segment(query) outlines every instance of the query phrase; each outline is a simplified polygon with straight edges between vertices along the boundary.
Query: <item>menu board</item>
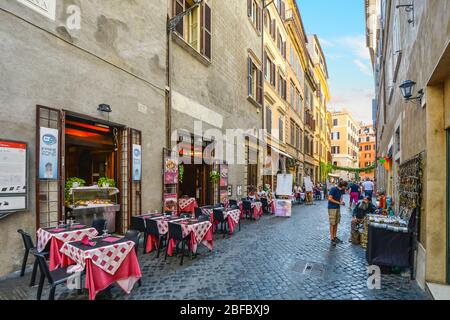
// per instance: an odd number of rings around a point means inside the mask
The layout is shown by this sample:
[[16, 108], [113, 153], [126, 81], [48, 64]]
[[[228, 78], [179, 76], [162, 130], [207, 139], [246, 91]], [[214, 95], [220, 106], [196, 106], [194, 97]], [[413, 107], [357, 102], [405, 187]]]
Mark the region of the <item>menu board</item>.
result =
[[228, 165], [226, 165], [222, 164], [220, 167], [220, 187], [227, 187], [228, 185]]
[[167, 157], [167, 155], [164, 159], [164, 184], [178, 184], [178, 177], [179, 173], [178, 172], [178, 159], [175, 157]]
[[177, 194], [164, 194], [164, 211], [176, 212], [178, 209], [178, 198]]
[[133, 144], [133, 148], [132, 155], [133, 153], [132, 171], [133, 181], [141, 181], [142, 161], [141, 162], [142, 156], [142, 154], [141, 145], [139, 145]]
[[277, 177], [277, 185], [276, 194], [279, 195], [283, 195], [285, 196], [292, 195], [293, 191], [293, 175], [291, 174], [278, 174]]
[[282, 217], [291, 217], [292, 211], [292, 204], [291, 200], [281, 200], [277, 199], [279, 200], [274, 200], [275, 202], [275, 216]]
[[27, 179], [27, 144], [22, 142], [17, 142], [0, 140], [0, 211], [22, 210], [26, 209]]

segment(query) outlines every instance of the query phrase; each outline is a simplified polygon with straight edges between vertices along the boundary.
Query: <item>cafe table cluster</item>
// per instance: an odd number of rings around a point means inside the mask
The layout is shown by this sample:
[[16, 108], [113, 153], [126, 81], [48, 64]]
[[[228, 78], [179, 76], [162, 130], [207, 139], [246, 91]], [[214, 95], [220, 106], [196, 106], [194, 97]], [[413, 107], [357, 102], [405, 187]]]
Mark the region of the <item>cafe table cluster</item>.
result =
[[[99, 230], [93, 227], [75, 223], [69, 225], [61, 224], [57, 227], [41, 228], [37, 231], [36, 259], [45, 257], [46, 261], [38, 264], [40, 272], [39, 283], [37, 298], [41, 299], [45, 278], [64, 275], [63, 280], [74, 279], [76, 274], [81, 280], [79, 290], [86, 289], [90, 300], [94, 300], [98, 292], [102, 291], [116, 283], [129, 295], [136, 284], [141, 285], [142, 275], [138, 258], [139, 239], [143, 234], [143, 253], [147, 254], [156, 250], [155, 258], [162, 258], [161, 252], [166, 258], [181, 254], [180, 265], [185, 256], [196, 257], [198, 246], [202, 245], [212, 252], [214, 243], [213, 233], [222, 233], [224, 237], [233, 234], [237, 227], [241, 227], [240, 223], [242, 218], [257, 220], [263, 216], [263, 205], [259, 201], [247, 201], [237, 201], [232, 204], [211, 206], [199, 208], [195, 201], [191, 201], [178, 213], [163, 213], [157, 212], [131, 217], [130, 229], [125, 236], [110, 235], [104, 230]], [[268, 202], [266, 213], [270, 214], [274, 213], [272, 204]], [[32, 284], [33, 286], [37, 272], [33, 271]], [[54, 299], [54, 290], [53, 286], [49, 298]], [[70, 288], [67, 280], [67, 287]]]

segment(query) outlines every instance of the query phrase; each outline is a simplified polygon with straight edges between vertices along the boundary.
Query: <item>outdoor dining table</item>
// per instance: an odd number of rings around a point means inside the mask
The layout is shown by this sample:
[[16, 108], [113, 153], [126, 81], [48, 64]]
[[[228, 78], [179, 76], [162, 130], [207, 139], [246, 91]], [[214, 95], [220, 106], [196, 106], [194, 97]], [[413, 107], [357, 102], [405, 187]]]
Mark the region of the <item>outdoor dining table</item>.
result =
[[[189, 235], [191, 236], [190, 239], [189, 247], [192, 253], [196, 253], [199, 242], [211, 251], [212, 251], [213, 247], [213, 234], [212, 223], [209, 221], [204, 221], [200, 222], [196, 219], [183, 219], [185, 220], [180, 220], [168, 222], [169, 223], [179, 224], [182, 229], [182, 235], [184, 239]], [[167, 253], [169, 256], [173, 256], [173, 251], [176, 246], [175, 239], [170, 239], [168, 245]]]
[[86, 277], [85, 286], [89, 292], [89, 299], [93, 300], [98, 292], [104, 290], [112, 284], [116, 283], [129, 295], [134, 285], [142, 276], [135, 249], [134, 250], [135, 243], [123, 237], [106, 236], [108, 237], [99, 237], [90, 239], [89, 244], [84, 244], [83, 241], [68, 242], [63, 245], [60, 251], [62, 254], [62, 267], [76, 265], [77, 269], [86, 271]]
[[43, 252], [49, 243], [49, 267], [50, 271], [56, 270], [61, 263], [61, 255], [60, 250], [64, 243], [68, 242], [79, 241], [85, 236], [91, 237], [95, 237], [98, 233], [96, 229], [92, 227], [88, 227], [81, 224], [77, 224], [70, 227], [61, 227], [41, 228], [37, 230], [37, 248], [38, 252]]
[[[251, 201], [251, 208], [253, 211], [253, 218], [256, 219], [259, 217], [262, 217], [263, 213], [262, 203], [258, 201]], [[241, 213], [241, 218], [245, 217], [244, 216], [243, 207], [243, 203], [242, 201], [238, 201], [238, 203]]]
[[179, 212], [181, 213], [185, 212], [194, 214], [195, 210], [198, 206], [197, 202], [195, 198], [180, 198], [178, 202]]

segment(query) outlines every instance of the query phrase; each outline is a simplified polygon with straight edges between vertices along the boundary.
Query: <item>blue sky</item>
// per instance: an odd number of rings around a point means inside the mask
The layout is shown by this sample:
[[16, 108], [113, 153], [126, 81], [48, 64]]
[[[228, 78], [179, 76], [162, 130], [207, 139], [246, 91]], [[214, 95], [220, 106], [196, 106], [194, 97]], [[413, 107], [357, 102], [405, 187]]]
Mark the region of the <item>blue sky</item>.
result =
[[355, 119], [367, 123], [371, 122], [371, 100], [374, 95], [373, 76], [368, 49], [365, 43], [365, 27], [364, 0], [297, 0], [307, 34], [317, 34], [326, 57], [329, 75], [329, 84], [332, 99], [328, 108], [338, 110], [346, 108], [351, 112]]

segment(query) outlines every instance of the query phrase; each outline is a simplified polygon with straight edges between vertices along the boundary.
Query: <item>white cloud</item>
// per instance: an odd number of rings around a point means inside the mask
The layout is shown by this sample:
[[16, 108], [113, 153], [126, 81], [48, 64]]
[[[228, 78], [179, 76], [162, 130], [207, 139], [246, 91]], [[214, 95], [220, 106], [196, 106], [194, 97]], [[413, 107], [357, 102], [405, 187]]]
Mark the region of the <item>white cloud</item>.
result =
[[356, 36], [351, 36], [343, 37], [341, 40], [342, 44], [351, 51], [353, 55], [359, 59], [368, 60], [370, 60], [369, 50], [366, 46], [366, 39], [364, 35], [360, 35]]
[[[355, 120], [364, 122], [368, 124], [372, 122], [372, 99], [374, 96], [373, 90], [367, 89], [362, 89], [350, 88], [331, 88], [332, 95], [332, 99], [329, 104], [329, 110], [341, 110], [345, 108], [351, 113]], [[334, 91], [337, 94], [333, 94]]]
[[357, 59], [354, 59], [353, 62], [359, 69], [362, 73], [368, 76], [373, 76], [373, 73], [369, 65], [366, 64], [368, 63], [365, 63]]
[[319, 41], [322, 47], [335, 47], [335, 43], [334, 42], [323, 38], [319, 38]]

